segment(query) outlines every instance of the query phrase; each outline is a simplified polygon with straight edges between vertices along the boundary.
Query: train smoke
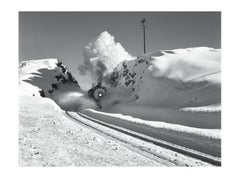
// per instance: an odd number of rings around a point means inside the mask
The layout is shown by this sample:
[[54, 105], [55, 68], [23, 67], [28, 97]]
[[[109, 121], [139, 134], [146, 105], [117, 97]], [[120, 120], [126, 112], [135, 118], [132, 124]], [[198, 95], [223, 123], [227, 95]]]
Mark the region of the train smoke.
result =
[[83, 53], [84, 59], [83, 64], [79, 66], [79, 70], [81, 75], [85, 75], [88, 74], [94, 81], [101, 82], [105, 76], [109, 73], [113, 71], [113, 70], [117, 65], [123, 61], [128, 60], [132, 60], [133, 58], [122, 46], [120, 43], [115, 42], [114, 37], [111, 35], [106, 31], [100, 34], [97, 39], [92, 41], [87, 45], [85, 47]]

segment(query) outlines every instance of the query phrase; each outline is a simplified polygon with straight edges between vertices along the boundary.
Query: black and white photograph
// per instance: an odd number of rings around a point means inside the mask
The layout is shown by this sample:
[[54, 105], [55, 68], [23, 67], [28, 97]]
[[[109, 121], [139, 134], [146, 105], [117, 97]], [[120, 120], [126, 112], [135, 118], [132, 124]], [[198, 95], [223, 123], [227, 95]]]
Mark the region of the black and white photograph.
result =
[[20, 167], [163, 167], [221, 167], [221, 161], [221, 11], [208, 11], [184, 12], [170, 11], [166, 12], [156, 11], [149, 12], [137, 11], [118, 12], [78, 11], [53, 12], [49, 11], [18, 11], [19, 50], [18, 85], [19, 104], [18, 113], [18, 163]]
[[71, 178], [76, 177], [87, 178], [214, 178], [239, 177], [240, 144], [239, 139], [239, 110], [240, 92], [239, 72], [240, 61], [238, 58], [240, 25], [237, 20], [240, 15], [238, 1], [212, 0], [165, 0], [131, 1], [93, 0], [89, 1], [69, 0], [10, 0], [1, 2], [0, 20], [1, 48], [1, 121], [0, 138], [1, 142], [0, 153], [0, 177], [35, 178]]

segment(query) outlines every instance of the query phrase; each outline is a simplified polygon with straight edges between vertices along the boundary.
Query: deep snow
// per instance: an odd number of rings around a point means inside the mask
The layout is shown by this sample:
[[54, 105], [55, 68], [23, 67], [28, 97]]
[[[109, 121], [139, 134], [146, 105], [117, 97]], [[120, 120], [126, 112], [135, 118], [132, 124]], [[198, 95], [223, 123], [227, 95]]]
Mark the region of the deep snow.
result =
[[204, 47], [200, 47], [196, 48], [191, 48], [163, 51], [157, 56], [157, 52], [147, 55], [150, 59], [151, 63], [148, 74], [147, 74], [142, 88], [139, 95], [142, 96], [137, 102], [141, 105], [150, 105], [162, 107], [180, 108], [185, 107], [189, 107], [204, 106], [221, 103], [221, 51], [222, 50]]
[[63, 110], [78, 111], [85, 108], [97, 108], [96, 103], [90, 98], [86, 95], [86, 91], [83, 91], [71, 73], [62, 63], [62, 62], [56, 59], [37, 59], [39, 60], [21, 61], [19, 68], [19, 86], [21, 87], [20, 94], [32, 96], [40, 96], [40, 91], [44, 92], [45, 97], [50, 98], [56, 102]]

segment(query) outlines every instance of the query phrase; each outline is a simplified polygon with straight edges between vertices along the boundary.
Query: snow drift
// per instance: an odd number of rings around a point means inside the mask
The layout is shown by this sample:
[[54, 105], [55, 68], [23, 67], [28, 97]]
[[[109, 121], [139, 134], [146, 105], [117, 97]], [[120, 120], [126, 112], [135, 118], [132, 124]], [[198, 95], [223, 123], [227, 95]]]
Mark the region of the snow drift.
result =
[[92, 99], [88, 97], [78, 84], [78, 83], [72, 75], [70, 71], [64, 66], [62, 62], [56, 59], [41, 59], [37, 60], [22, 61], [20, 64], [19, 69], [19, 77], [20, 93], [24, 95], [48, 97], [55, 101], [63, 110], [74, 111], [79, 111], [85, 108], [95, 108], [96, 104]]
[[75, 91], [80, 91], [80, 88], [81, 89], [76, 80], [72, 75], [70, 71], [64, 66], [62, 62], [56, 59], [38, 59], [40, 60], [36, 60], [22, 61], [19, 66], [19, 81], [20, 85], [25, 85], [26, 87], [26, 83], [31, 84], [36, 87], [38, 87], [38, 91], [33, 94], [38, 95], [40, 95], [40, 90], [42, 93], [42, 95], [47, 96], [53, 95], [56, 91], [62, 91], [66, 90]]
[[192, 48], [182, 49], [163, 51], [157, 55], [153, 53], [149, 56], [151, 64], [145, 76], [144, 84], [141, 88], [139, 95], [141, 96], [137, 104], [176, 108], [204, 106], [218, 104], [221, 102], [221, 51], [212, 48], [202, 47]]
[[214, 83], [220, 83], [221, 63], [220, 57], [221, 50], [211, 48], [203, 47], [198, 47], [196, 48], [178, 49], [174, 50], [162, 51], [162, 55], [151, 54], [152, 62], [150, 69], [152, 72], [153, 76], [158, 77], [165, 77], [170, 79], [179, 80], [183, 82], [188, 82], [193, 81], [191, 82], [206, 81], [210, 81]]

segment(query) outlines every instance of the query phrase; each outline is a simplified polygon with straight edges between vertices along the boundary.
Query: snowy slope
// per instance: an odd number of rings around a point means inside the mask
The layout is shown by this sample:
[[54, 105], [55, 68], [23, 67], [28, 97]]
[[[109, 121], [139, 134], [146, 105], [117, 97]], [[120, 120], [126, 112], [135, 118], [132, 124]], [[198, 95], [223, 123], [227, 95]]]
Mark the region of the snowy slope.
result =
[[166, 107], [173, 108], [196, 107], [211, 105], [216, 104], [220, 104], [221, 100], [221, 63], [220, 59], [221, 51], [215, 49], [204, 47], [197, 48], [191, 48], [153, 52], [145, 55], [140, 56], [133, 60], [128, 61], [124, 61], [118, 64], [116, 68], [103, 79], [103, 85], [108, 89], [108, 93], [101, 99], [101, 104], [107, 108], [116, 103], [130, 103], [143, 106]]
[[[59, 60], [55, 59], [38, 59], [40, 60], [36, 60], [22, 61], [19, 66], [19, 84], [27, 86], [26, 85], [30, 84], [36, 87], [41, 91], [41, 89], [45, 96], [49, 96], [53, 94], [54, 92], [58, 90], [62, 90], [67, 88], [72, 90], [75, 91], [80, 91], [80, 88], [77, 82], [74, 78], [71, 73]], [[34, 94], [39, 95], [35, 90]]]
[[90, 98], [88, 98], [85, 92], [81, 90], [81, 88], [78, 83], [72, 75], [70, 71], [66, 68], [62, 62], [56, 59], [41, 59], [39, 60], [34, 60], [24, 61], [20, 63], [19, 70], [19, 85], [21, 89], [19, 93], [26, 95], [47, 97], [53, 99], [63, 110], [74, 111], [78, 111], [85, 108], [95, 108], [96, 106], [95, 102]]
[[112, 73], [110, 73], [103, 78], [102, 85], [107, 88], [107, 92], [105, 96], [102, 98], [100, 103], [102, 107], [106, 109], [106, 108], [111, 107], [116, 104], [131, 103], [136, 101], [139, 97], [139, 93], [143, 84], [144, 83], [143, 78], [145, 72], [148, 68], [149, 66], [149, 62], [142, 57], [138, 57], [137, 59], [128, 61], [124, 61], [117, 65], [117, 66]]
[[221, 103], [221, 51], [215, 49], [204, 47], [200, 47], [198, 48], [190, 48], [167, 51], [162, 51], [161, 55], [154, 53], [150, 55], [151, 63], [148, 73], [145, 77], [145, 82], [140, 93], [142, 97], [138, 102], [142, 105], [149, 105], [165, 107], [172, 107], [177, 108], [203, 106]]
[[221, 71], [221, 50], [205, 47], [197, 47], [195, 48], [191, 48], [162, 51], [162, 55], [160, 54], [152, 53], [145, 55], [152, 58], [150, 71], [152, 71], [152, 75], [156, 77], [165, 77], [176, 80], [180, 80], [183, 82], [194, 82], [206, 80], [204, 81], [210, 81], [214, 83], [220, 83], [221, 81], [220, 75]]

